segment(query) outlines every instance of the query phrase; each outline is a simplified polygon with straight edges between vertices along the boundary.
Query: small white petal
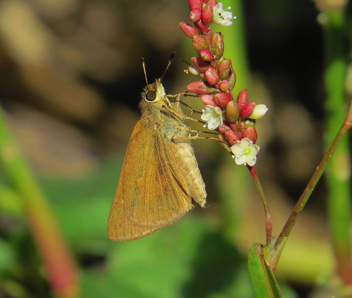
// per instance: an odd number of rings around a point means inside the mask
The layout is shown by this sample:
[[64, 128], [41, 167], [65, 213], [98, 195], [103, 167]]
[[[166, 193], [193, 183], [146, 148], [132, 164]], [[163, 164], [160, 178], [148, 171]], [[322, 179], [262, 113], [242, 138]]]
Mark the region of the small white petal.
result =
[[231, 151], [236, 155], [237, 154], [241, 154], [239, 153], [243, 152], [243, 148], [238, 144], [236, 144], [231, 147]]
[[216, 9], [220, 11], [224, 10], [223, 9], [223, 4], [224, 3], [221, 2], [217, 3], [218, 4], [214, 7], [214, 11]]
[[236, 156], [235, 159], [236, 164], [241, 165], [245, 163], [246, 163], [247, 157], [244, 155], [240, 155], [242, 156]]
[[245, 139], [242, 139], [240, 144], [241, 144], [242, 147], [250, 147], [252, 145], [252, 141], [247, 138], [243, 138]]
[[211, 119], [211, 115], [207, 114], [208, 113], [204, 113], [201, 115], [201, 119], [205, 121], [207, 121]]
[[253, 154], [257, 155], [259, 153], [260, 149], [260, 147], [258, 145], [254, 144], [253, 143], [252, 148], [256, 149], [255, 150], [255, 153]]
[[257, 160], [257, 157], [255, 156], [249, 156], [251, 157], [247, 157], [247, 162], [249, 166], [254, 166]]
[[232, 13], [227, 11], [223, 11], [222, 15], [224, 19], [231, 19], [232, 17]]
[[215, 130], [219, 125], [219, 120], [217, 118], [213, 118], [209, 120], [208, 123], [208, 128], [211, 130]]

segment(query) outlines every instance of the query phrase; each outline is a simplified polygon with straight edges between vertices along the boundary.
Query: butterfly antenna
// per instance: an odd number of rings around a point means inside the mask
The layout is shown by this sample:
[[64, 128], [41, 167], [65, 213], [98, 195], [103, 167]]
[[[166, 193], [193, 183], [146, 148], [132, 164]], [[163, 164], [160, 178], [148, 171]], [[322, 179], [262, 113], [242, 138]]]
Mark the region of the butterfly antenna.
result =
[[171, 64], [171, 63], [175, 56], [175, 52], [173, 52], [170, 56], [170, 58], [167, 65], [165, 70], [163, 74], [160, 79], [161, 83], [162, 82], [165, 75]]
[[148, 85], [148, 80], [146, 72], [146, 69], [144, 57], [141, 57], [142, 65], [145, 77], [146, 84]]

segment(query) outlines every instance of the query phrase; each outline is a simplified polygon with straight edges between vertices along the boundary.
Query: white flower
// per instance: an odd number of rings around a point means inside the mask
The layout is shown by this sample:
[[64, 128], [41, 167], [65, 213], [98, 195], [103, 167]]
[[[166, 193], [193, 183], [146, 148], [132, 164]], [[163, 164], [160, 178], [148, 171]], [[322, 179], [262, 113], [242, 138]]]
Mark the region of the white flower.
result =
[[252, 113], [248, 118], [253, 119], [259, 119], [263, 117], [266, 113], [268, 111], [268, 107], [267, 106], [263, 104], [258, 104], [260, 105], [256, 105]]
[[207, 122], [204, 126], [204, 127], [208, 126], [208, 129], [211, 130], [215, 130], [215, 129], [223, 124], [223, 118], [222, 111], [220, 107], [210, 106], [212, 105], [206, 105], [202, 115], [201, 114], [201, 119]]
[[[224, 10], [223, 9], [223, 4], [224, 3], [220, 2], [213, 8], [213, 22], [218, 25], [229, 26], [232, 24], [232, 19], [236, 19], [238, 17], [233, 17], [231, 12]], [[232, 7], [228, 7], [229, 10]]]
[[231, 147], [231, 151], [233, 152], [236, 164], [240, 165], [242, 164], [246, 165], [247, 164], [250, 166], [254, 166], [257, 160], [257, 155], [260, 149], [260, 147], [254, 144], [251, 140], [247, 138], [242, 138], [241, 141]]

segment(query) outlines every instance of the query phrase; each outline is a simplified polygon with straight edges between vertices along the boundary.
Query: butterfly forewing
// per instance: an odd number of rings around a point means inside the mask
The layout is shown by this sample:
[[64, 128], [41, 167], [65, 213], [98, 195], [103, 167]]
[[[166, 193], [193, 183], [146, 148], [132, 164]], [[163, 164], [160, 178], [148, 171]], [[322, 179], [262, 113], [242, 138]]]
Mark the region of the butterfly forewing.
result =
[[182, 182], [177, 181], [174, 176], [172, 167], [167, 156], [163, 153], [162, 138], [159, 131], [147, 126], [151, 124], [142, 118], [136, 125], [129, 142], [121, 172], [117, 189], [112, 207], [110, 213], [108, 227], [108, 235], [111, 240], [127, 241], [143, 237], [152, 233], [156, 230], [172, 223], [193, 207], [192, 198], [187, 194], [182, 186]]
[[172, 223], [193, 207], [191, 196], [186, 191], [186, 184], [184, 180], [178, 180], [174, 173], [178, 170], [174, 167], [181, 167], [182, 163], [175, 164], [171, 162], [166, 153], [164, 146], [165, 139], [160, 135], [160, 131], [156, 130], [153, 134], [154, 151], [153, 149], [154, 158], [149, 158], [148, 167], [144, 170], [145, 176], [143, 182], [142, 191], [140, 194], [142, 199], [137, 201], [132, 212], [132, 220], [139, 224], [149, 226], [164, 226]]

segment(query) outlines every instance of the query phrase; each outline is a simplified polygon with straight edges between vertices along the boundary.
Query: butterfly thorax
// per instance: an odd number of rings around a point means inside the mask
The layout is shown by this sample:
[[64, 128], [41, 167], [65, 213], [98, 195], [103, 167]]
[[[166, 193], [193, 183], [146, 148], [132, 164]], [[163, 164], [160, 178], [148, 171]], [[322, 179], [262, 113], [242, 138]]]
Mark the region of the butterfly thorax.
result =
[[178, 137], [183, 137], [187, 136], [187, 127], [184, 123], [181, 109], [178, 102], [171, 104], [169, 100], [165, 95], [165, 89], [158, 78], [155, 83], [147, 85], [144, 89], [142, 93], [142, 98], [139, 105], [142, 113], [142, 118], [146, 120], [146, 122], [152, 129], [154, 128], [164, 135], [169, 141], [177, 131]]

